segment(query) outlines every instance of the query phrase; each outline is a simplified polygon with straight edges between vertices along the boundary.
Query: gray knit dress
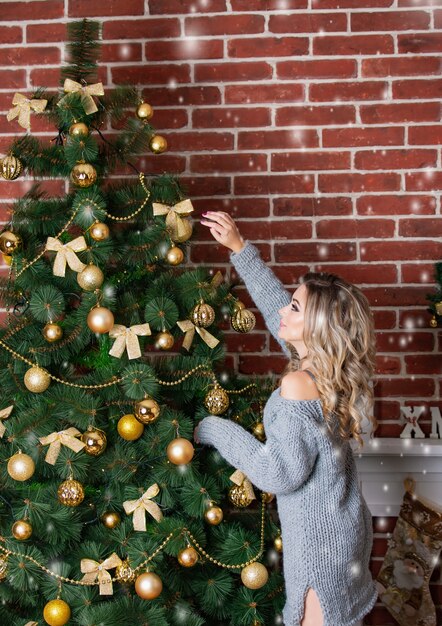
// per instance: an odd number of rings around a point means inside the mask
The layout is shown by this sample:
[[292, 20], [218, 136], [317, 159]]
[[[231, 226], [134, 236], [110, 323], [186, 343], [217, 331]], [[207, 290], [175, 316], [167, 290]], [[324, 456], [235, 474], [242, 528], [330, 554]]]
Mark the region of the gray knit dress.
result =
[[[336, 430], [331, 434], [325, 423], [320, 400], [290, 400], [281, 396], [278, 387], [270, 396], [264, 410], [265, 444], [261, 442], [239, 425], [227, 419], [211, 415], [201, 420], [197, 435], [200, 442], [215, 447], [227, 462], [244, 473], [258, 489], [275, 494], [281, 526], [286, 602], [283, 612], [284, 626], [300, 626], [307, 592], [311, 586], [317, 593], [324, 617], [324, 626], [355, 626], [375, 605], [378, 593], [369, 568], [373, 537], [371, 514], [360, 490], [356, 466], [350, 444], [339, 439]], [[280, 316], [277, 311], [290, 302], [291, 296], [262, 260], [256, 247], [247, 241], [245, 247], [237, 254], [232, 253], [230, 258], [263, 316], [270, 331], [288, 356], [288, 350], [278, 334]]]

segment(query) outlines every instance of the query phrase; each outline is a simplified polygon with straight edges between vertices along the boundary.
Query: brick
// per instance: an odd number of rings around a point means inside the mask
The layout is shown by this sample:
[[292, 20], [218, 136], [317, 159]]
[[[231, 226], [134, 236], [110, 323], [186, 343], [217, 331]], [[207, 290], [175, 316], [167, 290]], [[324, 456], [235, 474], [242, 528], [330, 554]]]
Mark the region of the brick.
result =
[[180, 109], [156, 109], [154, 112], [154, 117], [152, 120], [154, 127], [160, 129], [175, 128], [179, 128], [184, 127], [188, 125], [188, 114], [186, 110]]
[[318, 184], [320, 192], [335, 193], [349, 193], [371, 191], [400, 191], [400, 174], [384, 173], [367, 174], [349, 173], [347, 174], [320, 174]]
[[272, 103], [277, 102], [289, 102], [302, 101], [304, 98], [304, 86], [300, 84], [289, 84], [281, 83], [279, 84], [240, 85], [227, 85], [225, 88], [225, 100], [226, 104], [241, 104], [253, 102], [268, 102]]
[[249, 374], [255, 374], [272, 375], [281, 373], [287, 365], [287, 357], [283, 356], [268, 356], [250, 355], [248, 356], [240, 356], [239, 363], [238, 372], [246, 375]]
[[59, 87], [60, 83], [60, 67], [53, 68], [49, 68], [45, 67], [43, 68], [33, 69], [29, 72], [30, 76], [30, 83], [32, 86], [37, 88], [43, 86], [50, 88], [55, 87]]
[[332, 246], [328, 242], [322, 243], [318, 242], [298, 243], [279, 243], [274, 246], [275, 261], [278, 263], [285, 263], [290, 262], [295, 258], [302, 259], [303, 262], [321, 262], [325, 260], [329, 261], [354, 261], [356, 258], [356, 245], [353, 243], [334, 241]]
[[[22, 89], [26, 88], [26, 72], [24, 69], [16, 70], [10, 70], [0, 69], [0, 83], [3, 89]], [[13, 94], [7, 96], [9, 101], [8, 105], [11, 106]]]
[[22, 30], [19, 26], [0, 26], [0, 40], [2, 44], [21, 43], [23, 39]]
[[230, 177], [214, 176], [213, 177], [205, 175], [198, 177], [180, 176], [180, 182], [186, 190], [189, 197], [206, 196], [227, 195], [231, 194], [231, 182]]
[[385, 260], [410, 260], [411, 257], [415, 260], [424, 260], [441, 258], [442, 254], [442, 242], [438, 242], [424, 240], [420, 241], [412, 241], [370, 242], [361, 244], [361, 260], [367, 262], [381, 258]]
[[309, 42], [308, 38], [302, 37], [266, 37], [252, 38], [232, 39], [228, 40], [228, 56], [235, 58], [242, 58], [260, 56], [269, 57], [296, 56], [308, 54], [309, 48]]
[[226, 82], [245, 81], [264, 80], [271, 79], [273, 71], [269, 63], [261, 61], [255, 62], [233, 62], [204, 64], [206, 63], [197, 64], [194, 69], [195, 73], [195, 80], [199, 82]]
[[428, 79], [426, 80], [413, 80], [393, 81], [393, 98], [402, 99], [400, 98], [409, 99], [418, 99], [442, 98], [442, 79]]
[[26, 28], [26, 39], [27, 43], [54, 42], [64, 42], [67, 36], [66, 29], [66, 24], [57, 22], [48, 22], [50, 23], [29, 24]]
[[427, 172], [409, 173], [405, 176], [406, 189], [408, 191], [432, 191], [436, 189], [442, 189], [442, 172], [429, 169]]
[[369, 150], [357, 152], [355, 156], [355, 168], [365, 170], [374, 170], [378, 169], [387, 170], [423, 168], [436, 166], [437, 162], [437, 150], [416, 150], [404, 149], [402, 150]]
[[[389, 283], [394, 284], [398, 282], [398, 270], [395, 264], [374, 263], [366, 264], [340, 264], [318, 263], [313, 270], [333, 273], [356, 285], [371, 284], [378, 284], [380, 275], [382, 278], [382, 283], [387, 284]], [[386, 327], [391, 328], [396, 326], [396, 316], [390, 312], [378, 312], [377, 327]]]
[[234, 197], [224, 198], [212, 198], [207, 198], [196, 199], [193, 203], [194, 207], [202, 212], [207, 210], [218, 211], [224, 211], [236, 217], [252, 217], [256, 218], [261, 217], [269, 217], [270, 213], [270, 204], [268, 198], [238, 198]]
[[162, 88], [143, 89], [143, 98], [155, 106], [181, 106], [202, 105], [206, 106], [221, 103], [221, 95], [218, 87], [182, 87], [165, 89], [164, 87]]
[[290, 61], [285, 61], [277, 63], [277, 77], [281, 79], [294, 79], [298, 78], [302, 79], [311, 78], [349, 78], [357, 76], [357, 68], [356, 61], [348, 59], [330, 59], [322, 60]]
[[417, 217], [411, 217], [413, 218], [399, 220], [399, 236], [404, 237], [442, 237], [442, 220], [434, 220], [433, 218], [421, 219]]
[[314, 197], [300, 197], [278, 198], [273, 199], [273, 214], [276, 216], [292, 216], [337, 215], [352, 215], [352, 203], [351, 199], [345, 196], [331, 197]]
[[312, 0], [312, 9], [317, 10], [330, 9], [358, 8], [356, 9], [376, 7], [384, 8], [392, 6], [394, 4], [394, 0]]
[[95, 0], [91, 3], [90, 0], [68, 0], [68, 17], [97, 17], [108, 16], [131, 15], [144, 15], [144, 0]]
[[[418, 263], [403, 263], [401, 267], [402, 281], [404, 283], [410, 283], [433, 284], [434, 279], [435, 269], [433, 264]], [[422, 309], [418, 313], [418, 317], [416, 320], [412, 319], [412, 324], [410, 327], [408, 322], [404, 321], [404, 325], [408, 328], [416, 326], [428, 327], [427, 315], [425, 312], [425, 319], [422, 315]]]
[[305, 153], [296, 152], [286, 153], [276, 153], [272, 154], [271, 167], [271, 171], [286, 171], [297, 170], [301, 171], [312, 170], [323, 170], [350, 169], [351, 165], [349, 152], [313, 152]]
[[196, 173], [209, 172], [245, 172], [266, 170], [267, 166], [267, 159], [266, 155], [259, 154], [235, 153], [218, 155], [208, 154], [192, 155], [190, 158], [190, 167], [191, 171]]
[[179, 37], [181, 33], [180, 21], [176, 18], [156, 18], [150, 17], [146, 19], [135, 18], [130, 20], [126, 19], [104, 22], [103, 27], [103, 40], [140, 39], [162, 39], [170, 37]]
[[[140, 171], [151, 174], [162, 174], [166, 172], [183, 173], [186, 169], [186, 158], [175, 155], [171, 155], [167, 153], [158, 158], [158, 155], [144, 155], [135, 160], [133, 158], [132, 161]], [[131, 173], [130, 169], [126, 168], [126, 173]], [[118, 173], [114, 169], [113, 174]]]
[[[150, 14], [184, 14], [193, 13], [195, 9], [195, 5], [187, 0], [160, 0], [148, 0]], [[210, 1], [198, 3], [198, 13], [212, 13], [227, 11], [226, 0], [208, 0]]]
[[313, 54], [331, 56], [335, 55], [388, 54], [394, 53], [394, 42], [391, 35], [348, 35], [330, 36], [313, 37]]
[[262, 108], [215, 108], [198, 108], [192, 112], [192, 124], [193, 128], [242, 128], [259, 126], [260, 127], [268, 126], [271, 124], [270, 109], [261, 107]]
[[425, 214], [434, 215], [436, 210], [436, 199], [430, 196], [418, 195], [377, 195], [373, 196], [365, 195], [357, 199], [356, 204], [358, 213], [364, 215], [409, 215], [414, 213], [420, 215]]
[[221, 39], [217, 40], [203, 40], [199, 41], [190, 39], [188, 40], [179, 40], [147, 42], [145, 48], [146, 59], [152, 61], [175, 60], [215, 59], [223, 57], [223, 42]]
[[294, 14], [285, 14], [271, 15], [269, 19], [269, 31], [276, 33], [306, 33], [329, 32], [347, 31], [347, 19], [345, 14], [341, 13], [332, 14], [332, 13], [323, 14], [305, 13], [296, 13]]
[[64, 12], [64, 0], [51, 0], [35, 2], [32, 1], [20, 2], [19, 9], [16, 2], [9, 3], [3, 2], [0, 3], [0, 21], [5, 21], [9, 20], [16, 21], [18, 19], [22, 21], [31, 20], [63, 18]]
[[362, 59], [362, 77], [388, 76], [427, 75], [440, 73], [440, 58], [426, 56], [424, 57], [415, 56], [411, 57], [389, 57], [366, 59]]
[[387, 93], [387, 83], [382, 81], [363, 81], [356, 83], [325, 83], [311, 84], [309, 90], [310, 101], [314, 102], [317, 101], [333, 102], [337, 100], [342, 101], [346, 101], [381, 100], [385, 98]]
[[234, 183], [234, 193], [240, 195], [252, 195], [256, 194], [260, 195], [277, 194], [306, 193], [313, 193], [314, 189], [314, 180], [313, 176], [281, 175], [267, 175], [265, 176], [255, 175], [253, 176], [236, 176]]
[[415, 102], [412, 107], [407, 103], [378, 104], [374, 105], [361, 105], [360, 110], [361, 120], [363, 124], [367, 124], [372, 123], [376, 124], [389, 123], [437, 121], [440, 119], [440, 102]]
[[[0, 187], [0, 198], [9, 199], [16, 199], [17, 197], [21, 197], [30, 190], [35, 181], [33, 180], [19, 180], [13, 181], [2, 181]], [[43, 180], [39, 181], [41, 187], [41, 191], [45, 193], [49, 196], [61, 196], [65, 195], [65, 181], [61, 179], [57, 179], [55, 180]]]
[[351, 14], [351, 32], [363, 31], [369, 33], [377, 31], [383, 31], [388, 32], [406, 30], [413, 30], [413, 31], [430, 28], [430, 13], [423, 11], [389, 11], [387, 12], [359, 12]]
[[409, 132], [408, 140], [409, 144], [424, 145], [431, 145], [442, 144], [442, 124], [436, 125], [429, 125], [414, 127], [410, 127], [408, 132]]
[[[382, 287], [364, 288], [364, 292], [372, 306], [379, 306], [383, 307], [388, 306], [398, 307], [399, 306], [404, 307], [415, 306], [417, 302], [425, 302], [425, 296], [428, 291], [428, 286], [404, 286], [400, 285], [392, 289], [389, 287]], [[384, 246], [392, 245], [385, 242], [380, 242]], [[407, 245], [410, 250], [410, 241], [403, 245]], [[369, 246], [379, 245], [380, 244], [370, 243]], [[373, 259], [377, 261], [380, 257]]]
[[[238, 218], [236, 223], [243, 237], [248, 240], [253, 241], [271, 241], [293, 239], [310, 239], [312, 235], [312, 226], [311, 221], [303, 221], [299, 220], [293, 223], [289, 229], [286, 220], [273, 220], [269, 221], [255, 220], [242, 220]], [[211, 236], [208, 227], [205, 227], [204, 239], [210, 240]]]
[[115, 84], [144, 84], [148, 85], [157, 84], [163, 85], [173, 83], [190, 83], [190, 66], [186, 64], [168, 64], [154, 65], [145, 64], [125, 67], [111, 67], [112, 79]]
[[[441, 29], [442, 27], [442, 10], [433, 10], [434, 16], [434, 25], [435, 29]], [[440, 6], [442, 6], [442, 2], [439, 2]]]
[[410, 374], [441, 375], [442, 373], [442, 361], [439, 355], [426, 354], [428, 355], [406, 355], [404, 358], [406, 368], [406, 372]]
[[404, 132], [403, 128], [397, 127], [360, 127], [356, 128], [323, 129], [323, 147], [332, 147], [375, 146], [399, 145], [404, 143]]
[[328, 125], [337, 125], [353, 123], [356, 121], [355, 107], [350, 105], [338, 106], [313, 106], [295, 105], [294, 106], [282, 107], [276, 110], [276, 126], [307, 125], [319, 126]]
[[101, 60], [103, 63], [110, 62], [134, 62], [142, 60], [142, 48], [140, 43], [121, 43], [117, 44], [103, 44], [102, 47]]
[[[281, 0], [231, 0], [232, 10], [235, 11], [263, 11], [265, 12], [273, 10], [281, 10]], [[288, 11], [298, 9], [306, 9], [308, 6], [308, 0], [284, 0], [284, 4], [283, 8]]]
[[[376, 360], [376, 369], [378, 373], [387, 374], [389, 375], [394, 374], [401, 374], [401, 362], [399, 358], [395, 357], [388, 357], [383, 355], [379, 355]], [[398, 408], [395, 414], [397, 414], [399, 410], [399, 406]], [[376, 418], [379, 419], [379, 416]]]
[[181, 132], [177, 133], [168, 133], [167, 138], [170, 151], [180, 151], [191, 152], [205, 150], [231, 150], [234, 146], [234, 138], [231, 133], [199, 132]]
[[335, 239], [333, 238], [344, 239], [348, 238], [355, 239], [364, 239], [373, 237], [378, 238], [386, 238], [393, 237], [395, 233], [395, 221], [386, 219], [376, 219], [372, 218], [364, 220], [355, 220], [347, 218], [345, 219], [323, 220], [316, 223], [316, 230], [318, 238], [325, 239]]
[[[415, 379], [402, 376], [396, 379], [380, 379], [376, 387], [376, 393], [378, 397], [384, 397], [388, 398], [392, 396], [404, 396], [404, 389], [407, 389], [407, 397], [430, 397], [434, 395], [435, 387], [435, 381], [429, 378], [421, 379]], [[399, 429], [403, 430], [403, 424]]]
[[209, 36], [211, 37], [221, 35], [239, 34], [241, 35], [245, 33], [249, 34], [263, 33], [265, 25], [264, 16], [258, 15], [242, 14], [230, 14], [232, 15], [207, 16], [189, 17], [185, 19], [185, 35], [194, 37], [203, 36]]
[[259, 353], [263, 352], [266, 347], [267, 341], [267, 334], [254, 332], [249, 334], [233, 333], [224, 333], [224, 339], [227, 352], [237, 353], [250, 352], [255, 352]]
[[[405, 310], [399, 312], [399, 319], [398, 328], [404, 328], [412, 331], [417, 328], [422, 328], [428, 331], [429, 314], [427, 310], [421, 307], [420, 309], [412, 309], [408, 308]], [[402, 268], [405, 267], [403, 263]]]
[[307, 147], [318, 147], [319, 141], [317, 131], [313, 129], [296, 129], [292, 130], [251, 131], [238, 132], [238, 149], [281, 149], [286, 148], [291, 149]]
[[416, 33], [412, 35], [398, 35], [398, 49], [399, 53], [418, 53], [420, 54], [425, 53], [438, 52], [442, 51], [442, 43], [440, 33], [433, 32], [431, 33]]
[[55, 47], [23, 47], [19, 48], [0, 48], [0, 65], [8, 65], [19, 66], [60, 64], [61, 57], [60, 49]]
[[381, 352], [409, 352], [416, 351], [423, 352], [425, 351], [429, 352], [434, 349], [434, 335], [430, 332], [409, 332], [378, 332], [376, 336], [377, 342], [377, 350]]

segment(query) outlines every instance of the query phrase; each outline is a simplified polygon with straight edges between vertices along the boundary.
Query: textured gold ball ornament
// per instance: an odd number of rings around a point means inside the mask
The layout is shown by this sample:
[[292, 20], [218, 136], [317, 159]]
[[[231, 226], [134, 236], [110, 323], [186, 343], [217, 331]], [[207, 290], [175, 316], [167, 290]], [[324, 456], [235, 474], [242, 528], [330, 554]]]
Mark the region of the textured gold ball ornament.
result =
[[69, 131], [69, 135], [72, 137], [85, 137], [89, 135], [89, 129], [87, 125], [85, 123], [81, 122], [75, 122], [70, 126]]
[[241, 570], [241, 579], [244, 585], [250, 589], [258, 589], [262, 587], [267, 583], [268, 579], [268, 572], [266, 568], [262, 563], [255, 562], [248, 565]]
[[70, 478], [59, 485], [57, 492], [58, 499], [60, 503], [66, 506], [75, 507], [79, 505], [83, 502], [84, 498], [84, 491], [83, 487], [81, 483], [75, 480]]
[[106, 240], [109, 236], [110, 232], [109, 228], [106, 223], [100, 222], [95, 222], [89, 230], [90, 236], [96, 241], [102, 241]]
[[136, 403], [135, 408], [135, 418], [143, 424], [149, 424], [154, 422], [158, 419], [160, 412], [160, 407], [158, 403], [152, 398], [146, 398]]
[[238, 308], [234, 313], [231, 318], [231, 324], [235, 331], [242, 333], [247, 333], [254, 329], [256, 323], [256, 319], [254, 313], [248, 309], [244, 308]]
[[152, 118], [153, 114], [153, 109], [151, 105], [145, 102], [141, 102], [137, 108], [136, 113], [137, 117], [142, 120], [148, 120]]
[[135, 590], [139, 597], [146, 600], [152, 600], [156, 598], [161, 594], [163, 587], [162, 581], [158, 575], [152, 572], [145, 572], [137, 577], [135, 584]]
[[10, 457], [7, 465], [7, 469], [9, 476], [15, 480], [20, 481], [25, 481], [29, 479], [34, 474], [35, 468], [35, 464], [32, 458], [28, 455], [21, 452], [19, 452]]
[[24, 541], [31, 537], [33, 530], [32, 526], [27, 520], [21, 519], [13, 523], [12, 529], [12, 533], [15, 539], [20, 541]]
[[177, 557], [180, 564], [185, 567], [193, 567], [197, 563], [198, 559], [198, 554], [196, 550], [191, 546], [187, 547], [179, 552]]
[[166, 331], [162, 331], [156, 336], [155, 341], [155, 348], [163, 350], [170, 350], [174, 345], [174, 337], [170, 332]]
[[169, 264], [173, 266], [177, 266], [178, 265], [184, 260], [184, 254], [182, 250], [177, 246], [173, 246], [167, 251], [166, 255], [166, 259]]
[[50, 377], [47, 371], [43, 368], [37, 366], [33, 366], [26, 371], [24, 378], [24, 383], [28, 390], [35, 393], [42, 393], [49, 387], [50, 383]]
[[216, 384], [207, 394], [204, 400], [204, 404], [211, 414], [215, 415], [219, 415], [225, 412], [229, 405], [229, 397], [227, 393], [223, 388]]
[[115, 528], [121, 521], [121, 517], [119, 513], [114, 511], [107, 511], [101, 515], [101, 520], [103, 524], [106, 528], [111, 529]]
[[213, 322], [215, 318], [215, 313], [213, 308], [202, 300], [193, 308], [190, 318], [195, 325], [199, 327], [206, 328], [210, 326]]
[[275, 550], [281, 553], [283, 549], [283, 545], [281, 536], [279, 535], [277, 535], [274, 540], [274, 546]]
[[192, 444], [189, 440], [182, 438], [176, 438], [170, 442], [167, 448], [167, 456], [170, 462], [176, 465], [180, 465], [189, 463], [192, 459], [194, 455], [195, 450]]
[[11, 231], [7, 230], [0, 233], [0, 250], [3, 254], [8, 255], [12, 255], [16, 251], [19, 246], [21, 242], [19, 237]]
[[56, 323], [50, 322], [46, 324], [42, 331], [44, 339], [49, 343], [53, 343], [60, 340], [63, 335], [63, 329]]
[[117, 578], [119, 582], [124, 583], [132, 583], [136, 577], [136, 573], [131, 567], [128, 559], [126, 559], [115, 569], [115, 578]]
[[220, 524], [223, 519], [223, 512], [221, 508], [215, 505], [210, 505], [208, 509], [206, 510], [205, 514], [205, 518], [207, 522], [211, 525], [216, 525]]
[[167, 142], [165, 138], [163, 136], [159, 135], [155, 135], [150, 139], [149, 146], [150, 150], [155, 154], [159, 154], [165, 152], [167, 149]]
[[81, 288], [86, 291], [93, 291], [100, 288], [104, 280], [104, 275], [101, 269], [97, 266], [93, 264], [88, 264], [82, 271], [77, 274], [77, 281]]
[[262, 499], [264, 503], [269, 503], [273, 501], [275, 496], [272, 493], [268, 492], [262, 492]]
[[72, 182], [76, 185], [80, 187], [85, 188], [89, 187], [95, 183], [97, 179], [97, 173], [95, 169], [92, 164], [81, 162], [76, 164], [72, 170], [70, 176]]
[[13, 180], [17, 179], [22, 171], [23, 166], [20, 160], [16, 157], [10, 154], [4, 157], [1, 161], [1, 167], [0, 172], [3, 177], [7, 180]]
[[43, 615], [44, 619], [49, 626], [64, 626], [69, 620], [71, 616], [71, 610], [68, 604], [64, 601], [60, 599], [50, 600], [44, 607]]
[[89, 313], [87, 319], [87, 324], [90, 329], [94, 332], [101, 334], [107, 333], [114, 325], [114, 317], [112, 312], [108, 309], [104, 307], [94, 307]]
[[235, 484], [229, 489], [228, 496], [230, 500], [235, 506], [240, 508], [244, 508], [248, 506], [252, 503], [253, 499], [248, 496], [246, 491], [243, 485], [237, 485]]
[[183, 216], [181, 216], [180, 230], [179, 234], [177, 228], [173, 227], [167, 228], [169, 234], [172, 240], [179, 243], [182, 243], [188, 240], [192, 235], [193, 228], [190, 220]]
[[142, 435], [144, 431], [144, 425], [136, 419], [135, 414], [126, 414], [119, 419], [117, 426], [117, 430], [120, 436], [124, 439], [128, 441], [133, 441], [139, 439]]
[[107, 443], [107, 438], [105, 432], [95, 427], [89, 426], [87, 431], [82, 434], [81, 439], [82, 442], [85, 443], [84, 452], [92, 456], [97, 456], [101, 455], [104, 451], [106, 447]]
[[435, 328], [439, 325], [438, 324], [436, 317], [433, 315], [432, 319], [430, 321], [430, 326], [434, 328]]
[[0, 582], [5, 579], [7, 575], [8, 557], [8, 556], [4, 554], [0, 554]]
[[253, 433], [260, 441], [264, 441], [264, 440], [266, 436], [265, 435], [264, 424], [261, 422], [257, 422], [253, 428]]

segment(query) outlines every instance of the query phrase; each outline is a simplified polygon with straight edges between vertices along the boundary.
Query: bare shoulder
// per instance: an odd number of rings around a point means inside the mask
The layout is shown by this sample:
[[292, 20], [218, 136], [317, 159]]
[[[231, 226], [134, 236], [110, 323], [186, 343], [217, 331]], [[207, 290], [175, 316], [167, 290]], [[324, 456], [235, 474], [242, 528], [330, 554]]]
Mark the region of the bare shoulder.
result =
[[303, 400], [318, 399], [319, 396], [315, 382], [312, 379], [307, 373], [299, 370], [299, 371], [290, 372], [282, 378], [280, 393], [283, 398], [295, 400]]

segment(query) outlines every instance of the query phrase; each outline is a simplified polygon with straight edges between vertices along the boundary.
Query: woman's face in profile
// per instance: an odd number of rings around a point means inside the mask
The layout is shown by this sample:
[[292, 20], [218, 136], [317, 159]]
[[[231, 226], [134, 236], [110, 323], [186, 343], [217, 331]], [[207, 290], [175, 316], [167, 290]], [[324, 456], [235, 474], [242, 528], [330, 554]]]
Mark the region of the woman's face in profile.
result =
[[281, 339], [290, 342], [295, 342], [303, 341], [304, 321], [304, 314], [306, 306], [308, 292], [306, 287], [303, 283], [296, 290], [292, 296], [292, 300], [287, 306], [280, 309], [279, 314], [281, 317], [278, 335]]

